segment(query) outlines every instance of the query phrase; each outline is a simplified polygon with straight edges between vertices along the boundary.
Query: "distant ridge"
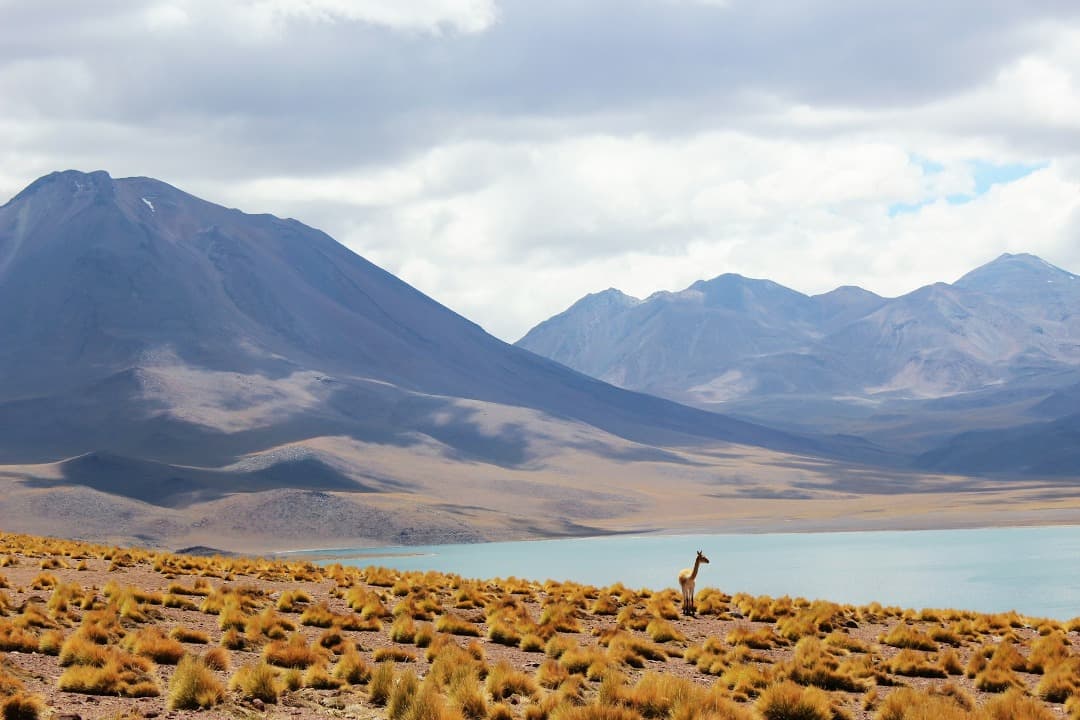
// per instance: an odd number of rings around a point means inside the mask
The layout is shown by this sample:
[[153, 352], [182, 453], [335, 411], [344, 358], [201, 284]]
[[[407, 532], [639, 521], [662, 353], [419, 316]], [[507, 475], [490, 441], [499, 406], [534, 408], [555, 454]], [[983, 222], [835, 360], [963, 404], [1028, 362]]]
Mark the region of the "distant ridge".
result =
[[[1004, 254], [950, 284], [936, 283], [896, 298], [883, 298], [853, 285], [811, 297], [769, 281], [728, 274], [696, 282], [681, 292], [658, 292], [639, 302], [578, 303], [529, 331], [517, 345], [618, 385], [797, 431], [820, 430], [858, 434], [899, 450], [926, 451], [945, 434], [1030, 423], [1029, 409], [1080, 379], [1080, 278], [1031, 254]], [[962, 463], [948, 466], [958, 471], [970, 467]], [[955, 404], [949, 398], [972, 398]]]

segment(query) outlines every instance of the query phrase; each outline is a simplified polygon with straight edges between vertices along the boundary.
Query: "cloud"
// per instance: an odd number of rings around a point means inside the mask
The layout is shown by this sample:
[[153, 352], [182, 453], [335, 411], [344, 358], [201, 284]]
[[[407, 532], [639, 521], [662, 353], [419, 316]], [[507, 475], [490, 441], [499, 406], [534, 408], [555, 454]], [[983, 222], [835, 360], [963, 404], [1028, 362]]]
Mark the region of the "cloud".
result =
[[1061, 3], [887, 1], [801, 0], [786, 3], [688, 0], [412, 0], [280, 0], [136, 2], [118, 0], [58, 5], [0, 0], [0, 195], [11, 196], [38, 175], [57, 168], [107, 169], [115, 175], [153, 175], [212, 200], [251, 210], [293, 216], [328, 232], [508, 340], [586, 293], [614, 285], [639, 295], [728, 271], [772, 278], [809, 293], [852, 282], [891, 294], [962, 272], [1006, 250], [1029, 250], [1078, 270], [1076, 194], [1080, 123], [1080, 5]]

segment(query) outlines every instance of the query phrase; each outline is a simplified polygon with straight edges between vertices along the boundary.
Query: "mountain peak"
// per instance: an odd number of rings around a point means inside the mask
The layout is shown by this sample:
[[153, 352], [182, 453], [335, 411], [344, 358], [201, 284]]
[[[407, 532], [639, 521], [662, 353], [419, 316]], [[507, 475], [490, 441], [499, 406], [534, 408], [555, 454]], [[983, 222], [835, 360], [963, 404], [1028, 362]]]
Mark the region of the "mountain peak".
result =
[[587, 294], [575, 303], [575, 305], [606, 305], [631, 306], [641, 302], [638, 298], [629, 295], [616, 288], [612, 287], [599, 292]]
[[966, 274], [954, 283], [954, 287], [993, 293], [1015, 289], [1016, 285], [1042, 284], [1075, 281], [1077, 276], [1054, 265], [1033, 254], [1025, 253], [1013, 254], [1005, 253], [994, 260], [979, 267]]
[[71, 169], [63, 171], [56, 171], [43, 176], [34, 181], [6, 204], [12, 204], [45, 193], [52, 192], [66, 196], [75, 196], [107, 190], [111, 191], [113, 180], [109, 173], [103, 170], [86, 172]]

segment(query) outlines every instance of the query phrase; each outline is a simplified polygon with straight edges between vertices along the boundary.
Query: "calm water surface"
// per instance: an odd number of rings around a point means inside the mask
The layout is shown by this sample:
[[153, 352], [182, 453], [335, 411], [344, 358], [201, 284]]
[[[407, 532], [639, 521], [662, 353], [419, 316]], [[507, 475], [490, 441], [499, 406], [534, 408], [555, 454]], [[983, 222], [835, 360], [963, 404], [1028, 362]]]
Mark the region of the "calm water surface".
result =
[[1068, 619], [1080, 615], [1080, 526], [962, 530], [727, 535], [627, 536], [541, 541], [335, 550], [319, 552], [321, 560], [359, 566], [382, 565], [404, 570], [434, 570], [478, 578], [507, 577], [570, 580], [599, 585], [621, 582], [630, 587], [676, 587], [677, 570], [691, 563], [696, 549], [702, 549], [711, 560], [699, 573], [698, 587], [720, 587], [724, 592], [798, 596], [861, 604], [873, 601], [910, 608], [952, 607], [994, 612], [1015, 609], [1023, 614]]

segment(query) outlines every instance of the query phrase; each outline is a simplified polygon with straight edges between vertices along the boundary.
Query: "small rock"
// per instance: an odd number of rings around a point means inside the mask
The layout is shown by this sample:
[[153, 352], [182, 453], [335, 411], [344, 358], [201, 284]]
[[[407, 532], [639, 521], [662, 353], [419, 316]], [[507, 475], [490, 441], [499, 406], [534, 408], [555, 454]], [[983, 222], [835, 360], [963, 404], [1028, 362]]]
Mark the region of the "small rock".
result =
[[256, 710], [261, 712], [265, 710], [265, 705], [263, 701], [255, 697], [252, 702], [253, 706]]
[[156, 710], [147, 710], [142, 713], [143, 718], [155, 718], [159, 717], [160, 713]]

